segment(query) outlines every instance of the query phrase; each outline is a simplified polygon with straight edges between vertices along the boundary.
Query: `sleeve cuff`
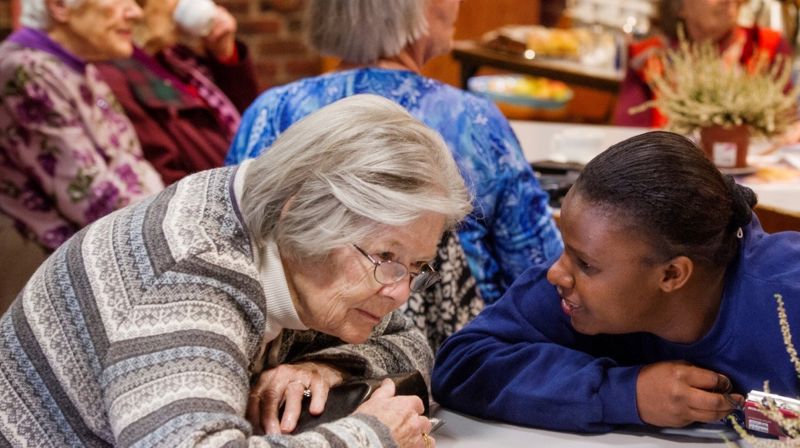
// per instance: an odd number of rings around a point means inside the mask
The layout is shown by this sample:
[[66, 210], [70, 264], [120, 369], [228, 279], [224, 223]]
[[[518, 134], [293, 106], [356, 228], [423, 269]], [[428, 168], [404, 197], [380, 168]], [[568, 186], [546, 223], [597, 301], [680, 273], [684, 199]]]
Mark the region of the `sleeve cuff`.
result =
[[616, 425], [629, 424], [643, 424], [639, 416], [636, 401], [636, 383], [641, 366], [634, 366], [630, 367], [614, 367], [607, 370], [607, 377], [600, 387], [599, 394], [602, 403], [603, 415], [603, 422]]
[[240, 61], [239, 52], [237, 43], [234, 43], [233, 49], [230, 56], [226, 57], [228, 58], [217, 59], [217, 62], [224, 65], [237, 65]]

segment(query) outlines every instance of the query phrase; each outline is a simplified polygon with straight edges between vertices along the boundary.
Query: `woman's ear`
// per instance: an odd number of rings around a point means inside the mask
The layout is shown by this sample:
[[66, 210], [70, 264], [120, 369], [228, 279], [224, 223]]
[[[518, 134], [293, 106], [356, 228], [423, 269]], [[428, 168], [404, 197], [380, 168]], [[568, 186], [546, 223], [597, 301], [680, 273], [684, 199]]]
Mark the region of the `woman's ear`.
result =
[[660, 283], [660, 289], [664, 292], [668, 293], [676, 291], [685, 285], [692, 276], [694, 268], [694, 264], [692, 260], [685, 256], [678, 256], [668, 261], [664, 266]]
[[50, 16], [54, 22], [60, 23], [64, 23], [68, 22], [70, 14], [70, 8], [67, 7], [64, 0], [46, 0], [46, 6]]

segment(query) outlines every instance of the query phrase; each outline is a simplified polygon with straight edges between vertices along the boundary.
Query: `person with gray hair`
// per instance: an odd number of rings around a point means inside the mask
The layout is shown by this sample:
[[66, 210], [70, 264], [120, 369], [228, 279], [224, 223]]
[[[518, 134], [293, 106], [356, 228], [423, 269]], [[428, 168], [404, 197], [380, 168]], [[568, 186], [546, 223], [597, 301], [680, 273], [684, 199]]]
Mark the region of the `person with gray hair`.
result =
[[413, 115], [442, 135], [474, 196], [474, 211], [457, 230], [442, 243], [438, 262], [449, 281], [429, 295], [412, 295], [407, 312], [428, 334], [432, 347], [436, 348], [447, 336], [473, 318], [486, 303], [493, 303], [529, 265], [557, 256], [562, 250], [561, 240], [552, 218], [547, 195], [540, 187], [507, 120], [489, 100], [420, 75], [420, 70], [429, 59], [449, 52], [460, 2], [455, 0], [312, 0], [309, 5], [309, 40], [323, 53], [342, 59], [341, 71], [302, 80], [265, 91], [245, 113], [225, 162], [237, 163], [266, 151], [279, 135], [293, 123], [317, 109], [341, 98], [361, 93], [381, 95], [403, 106]]
[[413, 291], [422, 291], [438, 279], [430, 264], [443, 231], [456, 225], [471, 209], [470, 195], [442, 138], [393, 103], [377, 96], [359, 95], [332, 104], [299, 121], [276, 140], [271, 151], [235, 167], [218, 168], [191, 175], [148, 200], [112, 214], [85, 228], [48, 258], [0, 321], [0, 440], [15, 446], [243, 446], [433, 446], [430, 421], [422, 415], [423, 403], [417, 396], [394, 396], [394, 384], [388, 380], [350, 416], [292, 436], [304, 396], [311, 396], [311, 414], [321, 414], [330, 388], [353, 376], [373, 377], [416, 370], [429, 379], [433, 355], [423, 335], [398, 309]]
[[23, 235], [35, 241], [47, 251], [54, 250], [82, 227], [115, 210], [136, 202], [163, 189], [162, 178], [142, 156], [142, 151], [132, 124], [120, 110], [108, 85], [99, 78], [94, 62], [129, 56], [133, 50], [131, 38], [132, 23], [141, 17], [142, 11], [134, 0], [109, 1], [105, 0], [22, 0], [21, 23], [24, 27], [9, 36], [0, 46], [0, 102], [3, 112], [0, 116], [0, 176], [4, 181], [0, 191], [0, 211], [13, 219]]

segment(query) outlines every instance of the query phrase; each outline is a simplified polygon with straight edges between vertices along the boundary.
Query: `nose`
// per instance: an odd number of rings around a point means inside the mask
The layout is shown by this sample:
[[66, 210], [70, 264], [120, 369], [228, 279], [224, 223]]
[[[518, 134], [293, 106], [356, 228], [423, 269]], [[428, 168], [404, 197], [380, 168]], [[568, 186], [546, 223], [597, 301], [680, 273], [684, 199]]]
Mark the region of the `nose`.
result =
[[574, 278], [568, 268], [568, 260], [566, 255], [562, 253], [562, 254], [550, 268], [547, 273], [547, 280], [554, 285], [562, 288], [569, 289], [574, 286]]
[[141, 19], [143, 15], [143, 11], [141, 7], [133, 0], [129, 0], [127, 7], [125, 10], [125, 17], [130, 20], [136, 20]]
[[392, 285], [384, 285], [379, 292], [384, 296], [392, 298], [396, 302], [397, 306], [404, 304], [408, 299], [411, 292], [408, 277], [405, 277]]

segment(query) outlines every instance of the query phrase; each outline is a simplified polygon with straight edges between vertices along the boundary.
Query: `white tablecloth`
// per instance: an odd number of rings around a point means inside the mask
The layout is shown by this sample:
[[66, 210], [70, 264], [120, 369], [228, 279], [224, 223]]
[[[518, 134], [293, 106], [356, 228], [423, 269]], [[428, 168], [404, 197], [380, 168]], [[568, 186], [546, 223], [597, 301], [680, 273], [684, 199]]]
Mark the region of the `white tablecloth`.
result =
[[[587, 135], [591, 135], [591, 144], [580, 142], [585, 148], [581, 151], [598, 153], [616, 143], [628, 138], [652, 130], [648, 128], [625, 127], [598, 125], [583, 125], [563, 123], [552, 123], [512, 120], [511, 124], [521, 144], [524, 154], [529, 161], [535, 161], [551, 159], [559, 151], [560, 139], [565, 133], [580, 134], [583, 130]], [[763, 183], [748, 182], [748, 178], [743, 178], [742, 183], [753, 189], [759, 195], [759, 204], [769, 207], [777, 211], [800, 216], [800, 180], [796, 179], [790, 181]]]

